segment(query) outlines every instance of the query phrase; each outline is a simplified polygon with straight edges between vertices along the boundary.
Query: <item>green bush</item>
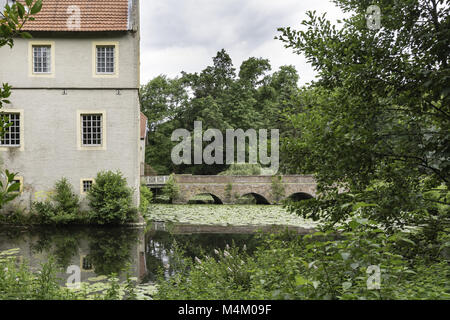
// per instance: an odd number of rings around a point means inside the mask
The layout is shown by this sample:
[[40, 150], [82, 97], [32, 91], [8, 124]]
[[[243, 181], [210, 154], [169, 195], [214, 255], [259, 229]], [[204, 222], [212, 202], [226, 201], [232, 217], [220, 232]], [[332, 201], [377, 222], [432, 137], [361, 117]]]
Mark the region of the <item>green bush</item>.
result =
[[46, 225], [53, 224], [59, 225], [57, 224], [84, 223], [84, 217], [80, 209], [79, 197], [74, 192], [72, 187], [66, 178], [63, 178], [56, 182], [55, 185], [54, 191], [48, 200], [41, 202], [34, 202], [32, 208], [34, 214], [35, 214], [34, 218], [38, 223]]
[[232, 183], [227, 183], [227, 185], [225, 187], [225, 199], [227, 202], [231, 202], [232, 198], [232, 191], [233, 187]]
[[[356, 216], [348, 225], [340, 228], [341, 233], [338, 237], [336, 232], [319, 232], [313, 235], [302, 236], [288, 233], [279, 235], [263, 236], [264, 243], [250, 257], [245, 250], [233, 247], [224, 251], [216, 250], [215, 257], [185, 258], [186, 268], [167, 280], [160, 276], [156, 299], [177, 299], [186, 300], [209, 299], [222, 300], [311, 299], [315, 300], [332, 299], [340, 300], [375, 299], [450, 299], [448, 280], [449, 273], [448, 262], [443, 259], [428, 261], [422, 256], [404, 256], [396, 249], [400, 244], [412, 247], [417, 246], [408, 239], [408, 233], [387, 234], [370, 221]], [[374, 266], [380, 267], [380, 289], [368, 287], [369, 276], [374, 274], [367, 271]]]
[[141, 214], [145, 214], [148, 210], [149, 207], [152, 202], [153, 198], [153, 194], [150, 189], [146, 186], [145, 185], [141, 185], [140, 190], [140, 201], [139, 212], [140, 210]]
[[79, 213], [80, 206], [79, 202], [79, 198], [74, 192], [72, 187], [66, 178], [63, 178], [55, 183], [55, 192], [52, 196], [52, 200], [54, 201], [56, 211], [60, 212], [64, 212], [68, 214], [73, 214], [75, 215]]
[[275, 203], [279, 203], [285, 196], [285, 188], [282, 181], [282, 177], [280, 176], [273, 176], [272, 178], [271, 185], [271, 189], [272, 195], [274, 199]]
[[26, 213], [24, 209], [19, 207], [13, 207], [12, 209], [7, 211], [0, 214], [0, 224], [24, 225], [32, 224], [34, 222], [32, 216]]
[[171, 203], [179, 197], [179, 187], [175, 181], [174, 175], [172, 173], [162, 190], [162, 194], [169, 199], [169, 203]]
[[127, 182], [120, 172], [103, 171], [98, 174], [92, 187], [88, 192], [88, 199], [90, 204], [91, 210], [89, 214], [89, 218], [90, 222], [100, 224], [123, 224], [121, 223], [136, 221], [137, 217], [137, 210], [133, 205], [132, 196], [133, 192], [132, 189], [127, 186]]

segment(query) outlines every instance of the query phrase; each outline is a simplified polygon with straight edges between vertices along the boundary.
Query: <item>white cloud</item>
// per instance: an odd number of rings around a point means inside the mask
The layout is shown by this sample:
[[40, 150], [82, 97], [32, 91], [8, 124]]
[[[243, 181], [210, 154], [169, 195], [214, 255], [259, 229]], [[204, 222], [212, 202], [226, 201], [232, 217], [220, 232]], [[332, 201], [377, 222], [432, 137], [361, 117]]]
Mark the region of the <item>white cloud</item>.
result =
[[273, 39], [278, 33], [276, 28], [288, 26], [298, 29], [302, 19], [306, 18], [306, 10], [316, 10], [321, 13], [326, 12], [333, 21], [343, 14], [328, 0], [176, 0], [142, 0], [141, 8], [141, 82], [145, 83], [152, 78], [160, 74], [166, 74], [172, 77], [179, 75], [181, 71], [198, 72], [212, 63], [212, 57], [223, 47], [231, 56], [237, 69], [242, 61], [252, 56], [270, 59], [274, 71], [281, 65], [292, 64], [296, 67], [300, 75], [301, 84], [311, 81], [314, 77], [314, 73], [303, 57], [295, 54], [290, 50], [284, 48], [282, 42]]

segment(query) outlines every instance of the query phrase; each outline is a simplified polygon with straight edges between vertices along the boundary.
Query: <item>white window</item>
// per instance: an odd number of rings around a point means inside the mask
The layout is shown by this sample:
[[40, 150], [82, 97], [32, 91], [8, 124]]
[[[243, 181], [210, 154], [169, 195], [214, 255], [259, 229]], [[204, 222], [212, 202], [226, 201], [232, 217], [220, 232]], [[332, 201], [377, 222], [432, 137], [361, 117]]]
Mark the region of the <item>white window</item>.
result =
[[115, 46], [108, 45], [106, 46], [97, 46], [96, 49], [96, 70], [97, 74], [114, 74], [115, 72]]
[[81, 138], [82, 146], [88, 147], [91, 146], [102, 146], [103, 136], [103, 123], [102, 114], [82, 114], [81, 117]]
[[33, 73], [51, 73], [51, 46], [49, 45], [34, 45], [32, 46], [33, 52]]
[[9, 123], [7, 128], [5, 129], [4, 134], [0, 141], [0, 146], [13, 147], [19, 147], [21, 143], [21, 132], [20, 128], [21, 124], [20, 113], [4, 113], [0, 115], [5, 121]]

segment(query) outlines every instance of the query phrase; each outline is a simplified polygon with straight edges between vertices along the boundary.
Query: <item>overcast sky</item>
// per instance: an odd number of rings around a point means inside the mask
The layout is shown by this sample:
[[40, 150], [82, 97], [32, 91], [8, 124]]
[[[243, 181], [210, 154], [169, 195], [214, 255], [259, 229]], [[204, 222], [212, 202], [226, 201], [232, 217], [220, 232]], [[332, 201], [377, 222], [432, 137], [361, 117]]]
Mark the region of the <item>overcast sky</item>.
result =
[[300, 75], [300, 85], [314, 79], [314, 73], [303, 57], [295, 54], [289, 49], [285, 49], [281, 41], [274, 40], [274, 36], [278, 35], [277, 28], [289, 26], [300, 29], [300, 22], [306, 17], [306, 10], [316, 10], [321, 13], [326, 12], [329, 18], [333, 20], [343, 17], [341, 11], [332, 3], [328, 0], [141, 0], [141, 79], [142, 85], [159, 74], [165, 74], [171, 77], [179, 75], [181, 71], [192, 72], [199, 72], [212, 63], [212, 58], [223, 47], [230, 55], [237, 70], [242, 61], [250, 57], [260, 57], [270, 59], [273, 71], [277, 70], [279, 66], [291, 64], [296, 67]]

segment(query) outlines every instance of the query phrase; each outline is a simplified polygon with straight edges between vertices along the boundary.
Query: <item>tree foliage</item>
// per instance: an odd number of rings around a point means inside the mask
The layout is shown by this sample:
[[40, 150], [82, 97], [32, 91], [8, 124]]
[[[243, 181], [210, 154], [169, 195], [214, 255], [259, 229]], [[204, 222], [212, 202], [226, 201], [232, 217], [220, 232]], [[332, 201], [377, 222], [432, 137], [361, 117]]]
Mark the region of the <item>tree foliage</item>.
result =
[[137, 210], [133, 207], [132, 198], [133, 191], [128, 186], [126, 180], [120, 172], [102, 171], [97, 174], [95, 181], [88, 193], [88, 198], [91, 209], [90, 216], [90, 220], [91, 220], [98, 224], [121, 224], [134, 221], [137, 217]]
[[343, 21], [339, 28], [325, 18], [309, 11], [308, 18], [302, 22], [303, 29], [298, 31], [281, 27], [279, 39], [296, 52], [304, 54], [319, 74], [319, 80], [301, 92], [298, 101], [301, 112], [285, 115], [299, 135], [286, 138], [282, 147], [285, 158], [284, 167], [287, 172], [315, 173], [319, 194], [313, 206], [293, 205], [292, 209], [306, 216], [314, 218], [326, 218], [332, 223], [344, 220], [351, 214], [351, 206], [362, 201], [372, 204], [362, 209], [372, 218], [390, 227], [412, 224], [417, 225], [439, 221], [442, 228], [449, 220], [449, 199], [448, 190], [450, 162], [450, 95], [449, 84], [450, 74], [449, 61], [450, 22], [448, 1], [377, 1], [382, 13], [381, 30], [369, 30], [366, 25], [366, 11], [371, 1], [335, 0], [336, 5], [352, 16]]
[[190, 73], [182, 72], [180, 77], [172, 79], [165, 76], [158, 76], [142, 87], [140, 91], [142, 110], [150, 120], [149, 146], [146, 151], [146, 161], [160, 174], [167, 174], [171, 172], [199, 174], [216, 174], [227, 169], [227, 165], [184, 165], [176, 166], [171, 162], [170, 151], [177, 144], [170, 140], [172, 132], [176, 129], [183, 128], [193, 132], [194, 121], [202, 121], [202, 130], [218, 129], [224, 134], [226, 129], [282, 129], [284, 122], [282, 115], [283, 111], [293, 108], [293, 98], [298, 92], [298, 74], [293, 66], [283, 66], [272, 74], [268, 74], [272, 67], [267, 59], [251, 57], [243, 62], [237, 72], [229, 55], [225, 50], [220, 50], [213, 59], [213, 65], [207, 67], [199, 73]]

